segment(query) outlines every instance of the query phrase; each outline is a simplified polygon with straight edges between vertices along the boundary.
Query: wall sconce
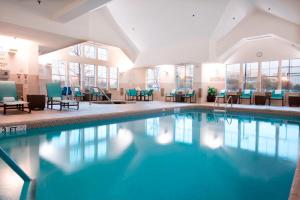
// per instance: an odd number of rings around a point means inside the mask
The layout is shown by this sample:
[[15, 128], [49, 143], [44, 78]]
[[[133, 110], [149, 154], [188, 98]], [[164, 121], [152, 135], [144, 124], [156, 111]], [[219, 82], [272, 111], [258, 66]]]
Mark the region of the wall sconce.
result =
[[22, 74], [21, 73], [17, 73], [17, 78], [20, 79]]
[[28, 74], [24, 74], [24, 79], [27, 80], [28, 76]]

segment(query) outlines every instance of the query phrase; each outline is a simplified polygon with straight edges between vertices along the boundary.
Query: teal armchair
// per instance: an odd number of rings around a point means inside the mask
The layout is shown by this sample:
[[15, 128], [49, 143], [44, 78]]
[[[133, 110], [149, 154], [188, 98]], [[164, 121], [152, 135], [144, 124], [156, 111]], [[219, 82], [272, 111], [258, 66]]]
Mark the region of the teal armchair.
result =
[[177, 92], [176, 89], [173, 89], [170, 93], [165, 96], [165, 101], [175, 101], [175, 97]]
[[150, 101], [150, 97], [152, 102], [153, 100], [153, 94], [154, 90], [152, 89], [148, 89], [150, 90], [143, 90], [142, 92], [142, 96], [143, 96], [145, 101]]
[[74, 87], [74, 95], [75, 99], [83, 100], [84, 94], [81, 92], [80, 87]]
[[[191, 103], [195, 103], [196, 101], [196, 95], [195, 90], [189, 89], [191, 90], [187, 90], [189, 91], [182, 97], [186, 100], [188, 100], [189, 98], [190, 102]], [[191, 101], [194, 100], [193, 102]]]
[[239, 99], [239, 103], [241, 103], [241, 100], [244, 99], [249, 99], [250, 100], [250, 104], [252, 104], [253, 90], [243, 90], [241, 94]]
[[271, 105], [271, 102], [273, 100], [281, 100], [282, 102], [282, 106], [284, 106], [284, 102], [285, 92], [282, 90], [272, 90], [271, 96], [270, 99], [271, 101], [269, 101], [269, 105]]
[[96, 99], [95, 100], [95, 101], [100, 100], [104, 99], [103, 98], [103, 95], [101, 91], [98, 87], [91, 87], [90, 90], [90, 92], [92, 100]]
[[224, 89], [225, 90], [220, 90], [220, 91], [216, 97], [217, 102], [219, 102], [219, 99], [222, 98], [223, 98], [223, 102], [224, 104], [226, 99], [227, 93], [228, 92]]
[[125, 102], [127, 100], [132, 101], [137, 99], [138, 93], [137, 95], [137, 90], [135, 89], [128, 89], [125, 94]]
[[54, 105], [58, 105], [61, 112], [62, 108], [66, 108], [70, 109], [70, 107], [76, 107], [78, 111], [79, 107], [79, 103], [78, 101], [70, 100], [64, 100], [62, 94], [62, 89], [60, 85], [60, 83], [56, 82], [52, 83], [48, 83], [46, 84], [47, 94], [47, 107], [49, 110], [49, 105], [52, 110]]

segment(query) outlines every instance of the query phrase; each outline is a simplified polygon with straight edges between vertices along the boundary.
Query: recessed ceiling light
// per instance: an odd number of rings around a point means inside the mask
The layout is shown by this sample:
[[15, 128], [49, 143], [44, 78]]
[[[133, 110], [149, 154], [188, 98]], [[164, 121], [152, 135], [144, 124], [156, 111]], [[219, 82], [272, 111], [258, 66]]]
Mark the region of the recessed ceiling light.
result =
[[135, 31], [135, 27], [132, 27], [132, 31]]
[[232, 17], [232, 20], [235, 21], [237, 19], [234, 17]]
[[268, 11], [271, 11], [271, 8], [269, 6]]
[[192, 14], [192, 17], [195, 17], [195, 14]]

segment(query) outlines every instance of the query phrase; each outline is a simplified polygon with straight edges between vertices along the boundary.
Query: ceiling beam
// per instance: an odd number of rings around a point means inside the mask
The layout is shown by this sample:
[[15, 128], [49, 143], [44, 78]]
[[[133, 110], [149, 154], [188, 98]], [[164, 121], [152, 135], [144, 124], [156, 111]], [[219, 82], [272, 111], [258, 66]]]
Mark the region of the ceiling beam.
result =
[[112, 0], [75, 0], [65, 6], [54, 14], [52, 18], [57, 21], [64, 23], [65, 23], [74, 19], [86, 13], [101, 7], [105, 5], [107, 3], [111, 1]]

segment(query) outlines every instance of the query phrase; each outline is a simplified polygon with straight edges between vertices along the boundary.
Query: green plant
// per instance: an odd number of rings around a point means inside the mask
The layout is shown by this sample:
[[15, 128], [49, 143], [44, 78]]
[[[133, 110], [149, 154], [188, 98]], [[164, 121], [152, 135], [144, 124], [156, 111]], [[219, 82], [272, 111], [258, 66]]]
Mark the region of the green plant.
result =
[[208, 87], [208, 96], [214, 96], [214, 98], [217, 94], [217, 89], [213, 87]]

